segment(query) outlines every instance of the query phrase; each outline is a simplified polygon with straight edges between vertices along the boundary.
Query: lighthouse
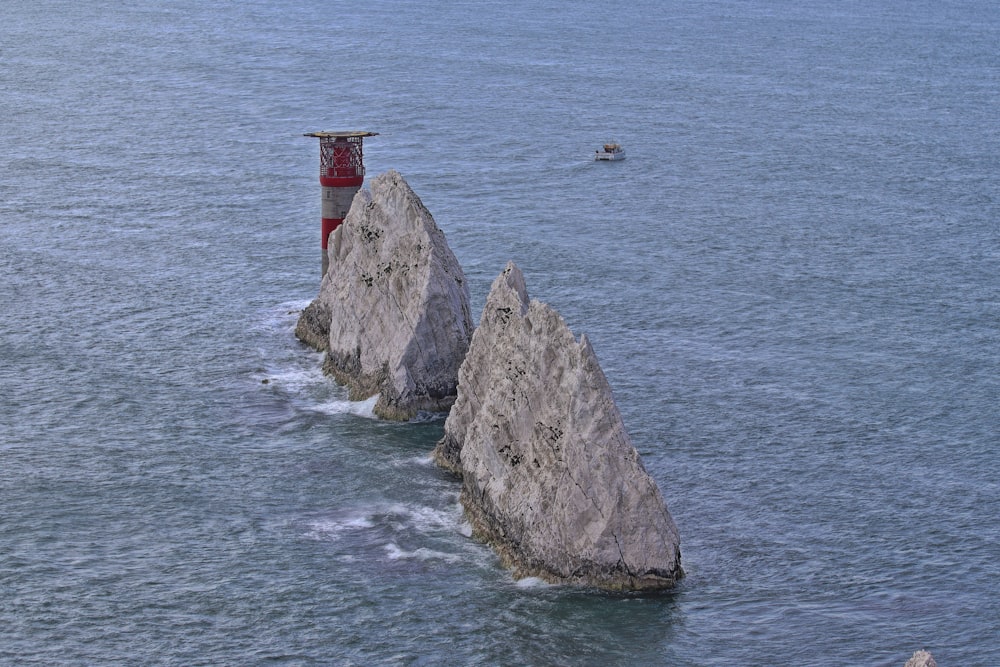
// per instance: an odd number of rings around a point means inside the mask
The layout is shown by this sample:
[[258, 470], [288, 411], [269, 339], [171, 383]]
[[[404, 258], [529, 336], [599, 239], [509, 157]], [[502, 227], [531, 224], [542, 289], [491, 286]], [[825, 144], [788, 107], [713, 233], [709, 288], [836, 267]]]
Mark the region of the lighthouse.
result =
[[321, 227], [322, 275], [326, 274], [329, 262], [327, 250], [329, 236], [343, 221], [346, 216], [355, 195], [363, 184], [365, 172], [362, 147], [364, 137], [375, 136], [379, 133], [360, 131], [348, 131], [344, 132], [323, 131], [304, 134], [304, 136], [320, 138], [320, 181], [322, 192]]

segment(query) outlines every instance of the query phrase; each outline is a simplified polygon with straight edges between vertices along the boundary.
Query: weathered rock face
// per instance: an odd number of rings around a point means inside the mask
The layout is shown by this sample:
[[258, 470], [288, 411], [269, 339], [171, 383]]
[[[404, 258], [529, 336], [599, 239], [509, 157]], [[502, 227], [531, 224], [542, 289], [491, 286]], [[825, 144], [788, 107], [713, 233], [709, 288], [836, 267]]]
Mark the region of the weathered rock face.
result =
[[529, 300], [521, 271], [510, 262], [491, 288], [480, 323], [459, 374], [459, 396], [445, 424], [445, 435], [434, 451], [437, 463], [463, 476], [462, 501], [476, 534], [492, 544], [516, 576], [538, 576], [551, 581], [577, 583], [611, 589], [669, 588], [682, 576], [678, 531], [656, 485], [645, 470], [629, 438], [596, 355], [584, 335], [578, 343], [558, 313], [545, 304]]
[[369, 190], [359, 190], [343, 223], [331, 236], [329, 245], [330, 267], [321, 284], [319, 296], [301, 315], [295, 334], [305, 342], [328, 353], [323, 369], [349, 388], [351, 400], [362, 400], [378, 393], [380, 397], [373, 411], [382, 418], [406, 420], [421, 410], [446, 411], [455, 400], [458, 371], [470, 343], [474, 327], [469, 306], [469, 292], [463, 272], [428, 210], [399, 173], [391, 170], [372, 179]]
[[331, 316], [329, 307], [318, 298], [317, 298], [304, 309], [296, 325], [295, 334], [297, 338], [319, 351], [327, 351], [329, 344], [329, 335]]

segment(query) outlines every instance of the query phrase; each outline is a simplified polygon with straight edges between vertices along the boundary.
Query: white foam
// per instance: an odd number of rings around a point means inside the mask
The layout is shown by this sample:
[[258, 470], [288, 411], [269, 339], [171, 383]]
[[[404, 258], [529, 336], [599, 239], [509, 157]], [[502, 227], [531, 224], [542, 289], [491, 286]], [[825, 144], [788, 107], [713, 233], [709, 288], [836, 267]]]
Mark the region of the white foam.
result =
[[336, 539], [343, 533], [350, 531], [359, 531], [382, 527], [398, 533], [414, 529], [417, 533], [433, 533], [461, 531], [468, 524], [463, 522], [460, 506], [456, 504], [452, 507], [441, 509], [425, 506], [400, 503], [379, 503], [369, 507], [358, 508], [338, 516], [318, 518], [308, 522], [307, 536], [316, 539]]
[[266, 330], [283, 329], [293, 331], [297, 323], [301, 313], [311, 302], [310, 300], [293, 300], [271, 306], [261, 312], [261, 316], [255, 328], [262, 328]]
[[[298, 353], [295, 357], [285, 359], [266, 369], [259, 378], [262, 387], [283, 392], [305, 410], [329, 415], [350, 414], [368, 418], [375, 418], [374, 407], [380, 397], [376, 395], [362, 401], [350, 401], [345, 398], [346, 390], [337, 387], [333, 380], [322, 372], [323, 353], [308, 351]], [[340, 396], [333, 398], [322, 398], [332, 394]]]
[[391, 560], [416, 560], [420, 561], [437, 560], [442, 560], [449, 563], [454, 563], [461, 560], [461, 556], [456, 554], [451, 554], [424, 548], [419, 548], [412, 551], [406, 551], [402, 549], [394, 543], [389, 543], [384, 546], [387, 556]]
[[438, 531], [442, 529], [453, 530], [461, 523], [461, 512], [458, 506], [445, 509], [439, 509], [426, 506], [402, 504], [397, 503], [386, 507], [383, 513], [394, 519], [394, 527], [401, 529], [411, 526], [420, 532]]
[[353, 515], [336, 519], [330, 518], [319, 519], [309, 522], [309, 530], [307, 536], [314, 539], [332, 539], [344, 532], [371, 528], [375, 525], [370, 517], [362, 515]]
[[288, 365], [275, 369], [268, 369], [266, 378], [270, 384], [294, 393], [299, 392], [306, 388], [331, 382], [321, 371], [322, 355], [316, 354], [319, 358], [308, 365]]
[[313, 411], [331, 415], [338, 414], [350, 414], [375, 419], [374, 407], [378, 400], [379, 396], [375, 395], [363, 401], [352, 401], [336, 399], [316, 404], [307, 408]]
[[406, 460], [409, 463], [415, 463], [419, 465], [429, 467], [434, 465], [433, 458], [431, 454], [424, 455], [412, 457]]
[[519, 588], [546, 588], [554, 586], [540, 578], [531, 576], [533, 577], [526, 577], [515, 581], [515, 585]]

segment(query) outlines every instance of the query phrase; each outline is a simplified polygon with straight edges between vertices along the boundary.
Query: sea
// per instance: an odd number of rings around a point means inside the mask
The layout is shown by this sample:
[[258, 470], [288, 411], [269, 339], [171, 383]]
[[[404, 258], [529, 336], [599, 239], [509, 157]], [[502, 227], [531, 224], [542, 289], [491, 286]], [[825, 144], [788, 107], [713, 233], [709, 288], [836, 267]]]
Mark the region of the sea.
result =
[[[996, 665], [1000, 652], [1000, 13], [988, 0], [477, 1], [139, 0], [123, 2], [4, 0], [0, 31], [0, 665], [160, 665], [901, 666], [917, 648], [930, 650], [941, 667]], [[445, 415], [423, 414], [407, 424], [381, 421], [321, 372], [322, 357], [292, 335], [299, 311], [317, 295], [321, 261], [318, 143], [304, 132], [364, 129], [367, 177], [397, 169], [429, 209], [465, 271], [477, 322], [491, 282], [511, 259], [523, 270], [531, 296], [557, 309], [575, 334], [590, 338], [634, 444], [679, 526], [685, 578], [674, 591], [620, 595], [513, 577], [489, 547], [473, 539], [458, 500], [460, 484], [430, 461]], [[610, 140], [626, 147], [626, 161], [595, 162], [592, 153]]]

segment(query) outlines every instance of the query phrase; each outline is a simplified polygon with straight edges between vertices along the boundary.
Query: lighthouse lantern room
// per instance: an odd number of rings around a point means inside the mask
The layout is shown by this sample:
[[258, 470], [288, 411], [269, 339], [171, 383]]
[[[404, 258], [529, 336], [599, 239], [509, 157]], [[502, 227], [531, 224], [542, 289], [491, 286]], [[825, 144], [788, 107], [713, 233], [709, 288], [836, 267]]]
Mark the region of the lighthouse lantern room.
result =
[[355, 195], [363, 184], [365, 172], [362, 147], [364, 137], [375, 136], [379, 133], [360, 131], [348, 131], [344, 132], [322, 131], [303, 135], [320, 139], [320, 183], [322, 187], [321, 237], [322, 259], [322, 276], [326, 274], [328, 267], [328, 237], [344, 220]]

